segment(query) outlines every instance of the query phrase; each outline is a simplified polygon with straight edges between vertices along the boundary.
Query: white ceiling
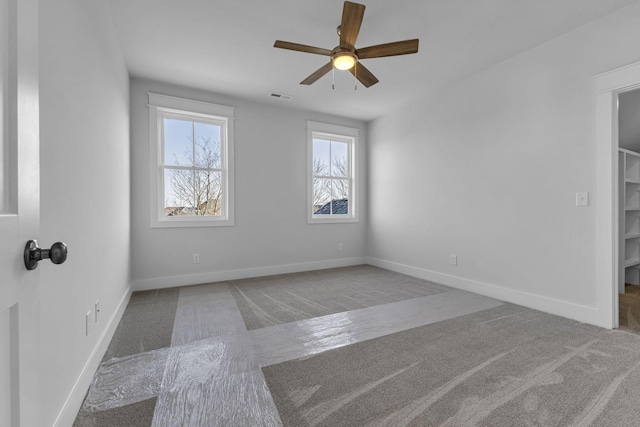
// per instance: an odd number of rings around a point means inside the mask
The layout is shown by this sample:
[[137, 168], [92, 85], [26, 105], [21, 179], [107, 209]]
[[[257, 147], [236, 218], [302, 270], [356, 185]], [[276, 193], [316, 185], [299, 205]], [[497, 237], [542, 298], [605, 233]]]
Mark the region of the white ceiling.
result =
[[[367, 89], [360, 85], [354, 93], [354, 78], [347, 72], [335, 72], [336, 89], [331, 90], [331, 72], [311, 86], [303, 86], [298, 83], [327, 62], [327, 57], [273, 48], [276, 39], [331, 49], [339, 43], [335, 29], [340, 23], [343, 0], [244, 0], [230, 1], [206, 0], [109, 0], [129, 70], [133, 75], [236, 96], [263, 103], [317, 111], [365, 120], [373, 119], [512, 56], [612, 12], [638, 0], [361, 0], [366, 6], [363, 24], [356, 44], [357, 48], [412, 38], [420, 38], [420, 51], [413, 55], [363, 60], [363, 64], [379, 78], [379, 83]], [[279, 100], [268, 96], [272, 91], [293, 96], [293, 101]]]

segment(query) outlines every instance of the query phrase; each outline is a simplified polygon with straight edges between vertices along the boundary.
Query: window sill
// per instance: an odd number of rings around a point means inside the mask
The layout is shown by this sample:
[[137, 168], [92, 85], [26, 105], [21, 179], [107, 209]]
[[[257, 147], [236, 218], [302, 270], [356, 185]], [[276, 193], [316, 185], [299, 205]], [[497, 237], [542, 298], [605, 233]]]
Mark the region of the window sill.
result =
[[307, 221], [308, 224], [320, 224], [343, 223], [357, 223], [358, 219], [354, 217], [344, 216], [345, 217], [326, 218], [320, 217], [316, 217], [308, 218]]
[[234, 226], [234, 221], [231, 219], [220, 219], [216, 220], [208, 219], [195, 220], [191, 219], [186, 219], [184, 220], [156, 220], [151, 223], [151, 228], [188, 228], [211, 227], [217, 227]]

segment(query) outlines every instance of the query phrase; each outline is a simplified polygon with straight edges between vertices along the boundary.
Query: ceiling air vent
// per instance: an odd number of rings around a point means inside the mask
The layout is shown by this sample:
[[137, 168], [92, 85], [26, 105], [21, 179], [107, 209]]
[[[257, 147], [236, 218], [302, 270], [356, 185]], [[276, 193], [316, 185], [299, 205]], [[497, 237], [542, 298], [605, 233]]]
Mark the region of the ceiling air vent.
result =
[[270, 95], [271, 97], [278, 98], [280, 99], [289, 101], [293, 99], [293, 97], [292, 96], [283, 94], [275, 93], [271, 92]]

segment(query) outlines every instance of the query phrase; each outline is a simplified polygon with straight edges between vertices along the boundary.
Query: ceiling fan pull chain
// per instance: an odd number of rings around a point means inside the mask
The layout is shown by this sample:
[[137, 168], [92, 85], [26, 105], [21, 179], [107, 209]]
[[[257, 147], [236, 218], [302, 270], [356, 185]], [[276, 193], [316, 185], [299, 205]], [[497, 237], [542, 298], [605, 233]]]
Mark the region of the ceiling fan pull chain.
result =
[[354, 91], [357, 91], [357, 71], [357, 66], [358, 62], [356, 61], [354, 65], [354, 74], [353, 72], [354, 78]]
[[335, 90], [335, 68], [332, 68], [332, 90]]

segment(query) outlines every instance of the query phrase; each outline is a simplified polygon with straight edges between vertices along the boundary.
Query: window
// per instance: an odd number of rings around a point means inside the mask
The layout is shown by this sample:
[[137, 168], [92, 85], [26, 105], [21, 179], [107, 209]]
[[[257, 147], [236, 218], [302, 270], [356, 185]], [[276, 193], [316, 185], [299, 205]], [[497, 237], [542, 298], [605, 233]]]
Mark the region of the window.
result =
[[355, 162], [358, 133], [358, 129], [309, 121], [307, 125], [308, 130], [309, 174], [308, 223], [357, 222], [356, 196]]
[[151, 161], [151, 178], [152, 190], [151, 227], [183, 227], [233, 225], [233, 108], [219, 105], [149, 93]]

